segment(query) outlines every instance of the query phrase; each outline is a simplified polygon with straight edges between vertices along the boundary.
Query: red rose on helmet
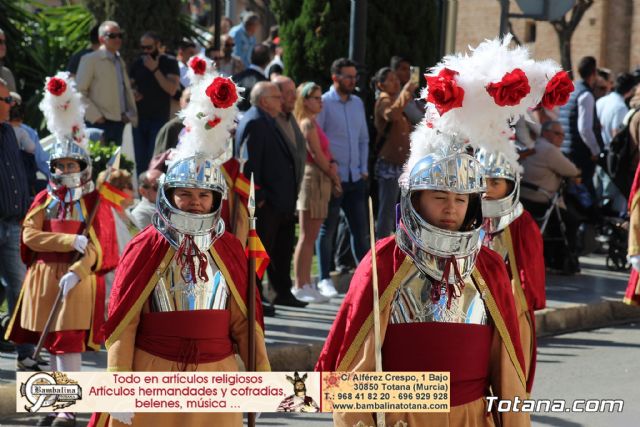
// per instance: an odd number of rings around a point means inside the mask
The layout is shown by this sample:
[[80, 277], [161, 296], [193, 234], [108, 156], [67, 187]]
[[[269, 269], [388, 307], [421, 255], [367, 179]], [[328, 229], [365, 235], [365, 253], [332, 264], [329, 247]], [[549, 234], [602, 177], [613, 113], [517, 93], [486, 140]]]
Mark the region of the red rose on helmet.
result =
[[514, 106], [519, 104], [521, 100], [529, 94], [531, 89], [526, 75], [523, 70], [517, 68], [505, 74], [500, 82], [494, 83], [490, 83], [486, 88], [487, 91], [494, 100], [497, 105], [502, 106]]
[[218, 108], [227, 108], [233, 105], [237, 101], [238, 97], [235, 85], [230, 79], [221, 77], [216, 77], [206, 90], [206, 94], [211, 100], [214, 106]]
[[63, 94], [66, 90], [67, 86], [66, 82], [62, 78], [53, 77], [49, 79], [47, 85], [47, 89], [51, 94], [55, 96], [59, 96]]
[[560, 71], [553, 76], [549, 81], [546, 86], [545, 92], [542, 98], [541, 103], [544, 108], [552, 109], [556, 106], [561, 106], [567, 103], [571, 94], [574, 90], [574, 86], [566, 71]]
[[204, 75], [206, 68], [207, 64], [205, 60], [199, 57], [193, 56], [189, 62], [189, 67], [193, 70], [194, 74], [199, 75]]
[[442, 115], [451, 109], [461, 107], [464, 96], [464, 90], [458, 86], [455, 76], [459, 73], [444, 67], [437, 76], [433, 76], [425, 75], [428, 88], [428, 95], [426, 101], [434, 104], [439, 114]]

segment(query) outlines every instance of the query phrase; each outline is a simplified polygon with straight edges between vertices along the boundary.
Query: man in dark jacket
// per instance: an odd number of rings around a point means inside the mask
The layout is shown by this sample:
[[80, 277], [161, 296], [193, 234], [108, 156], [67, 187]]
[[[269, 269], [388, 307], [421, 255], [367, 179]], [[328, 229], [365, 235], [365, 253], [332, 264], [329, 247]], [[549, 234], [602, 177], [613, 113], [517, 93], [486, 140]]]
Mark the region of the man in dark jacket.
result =
[[593, 177], [602, 146], [600, 124], [596, 116], [595, 101], [592, 91], [597, 75], [596, 59], [592, 57], [583, 57], [578, 65], [578, 69], [581, 80], [574, 82], [575, 88], [570, 97], [569, 102], [560, 108], [559, 120], [562, 125], [565, 135], [562, 150], [569, 158], [582, 172], [582, 182], [588, 188], [591, 195], [595, 198], [595, 191], [593, 183]]
[[244, 99], [237, 104], [240, 111], [247, 111], [252, 105], [249, 98], [253, 88], [258, 82], [267, 81], [265, 74], [265, 67], [270, 63], [270, 53], [268, 48], [264, 45], [258, 45], [253, 48], [251, 56], [251, 63], [248, 68], [241, 72], [232, 76], [232, 80], [240, 87], [245, 89], [243, 96]]
[[277, 126], [275, 119], [282, 110], [281, 93], [277, 85], [269, 82], [258, 82], [253, 88], [250, 98], [252, 106], [243, 117], [236, 132], [236, 145], [247, 160], [243, 173], [248, 177], [253, 176], [256, 186], [256, 200], [257, 232], [263, 243], [271, 261], [267, 269], [270, 283], [276, 292], [275, 304], [304, 308], [307, 304], [296, 299], [291, 293], [292, 283], [290, 276], [290, 270], [295, 241], [295, 216], [297, 193], [295, 166], [295, 147], [287, 141]]

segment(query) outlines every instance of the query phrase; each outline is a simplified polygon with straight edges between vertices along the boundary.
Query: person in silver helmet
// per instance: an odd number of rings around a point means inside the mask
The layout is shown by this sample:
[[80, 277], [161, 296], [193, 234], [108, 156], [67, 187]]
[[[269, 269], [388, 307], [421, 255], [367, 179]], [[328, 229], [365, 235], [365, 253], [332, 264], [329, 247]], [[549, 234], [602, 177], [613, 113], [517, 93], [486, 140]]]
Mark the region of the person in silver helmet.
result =
[[[235, 355], [236, 351], [248, 367], [247, 266], [242, 245], [233, 235], [225, 231], [220, 212], [226, 189], [224, 178], [215, 163], [205, 156], [196, 155], [175, 162], [160, 180], [157, 208], [152, 224], [135, 237], [125, 249], [112, 288], [108, 320], [105, 326], [109, 370], [131, 371], [239, 371]], [[110, 425], [118, 426], [127, 420], [135, 426], [152, 426], [175, 425], [179, 422], [188, 425], [242, 425], [242, 414], [234, 413], [138, 413], [134, 414], [111, 414]], [[264, 340], [261, 307], [257, 299], [256, 356], [258, 370], [270, 370]], [[94, 416], [97, 425], [106, 425], [105, 414]]]
[[531, 392], [535, 375], [536, 357], [535, 311], [546, 307], [545, 282], [545, 268], [542, 237], [539, 229], [533, 218], [522, 206], [519, 200], [520, 180], [519, 165], [509, 161], [502, 152], [488, 152], [483, 150], [478, 153], [478, 160], [483, 164], [487, 188], [482, 201], [482, 209], [484, 217], [485, 245], [499, 254], [504, 260], [511, 279], [512, 289], [517, 309], [521, 343], [525, 359], [525, 375], [527, 379], [527, 393]]
[[[104, 321], [105, 287], [102, 275], [115, 267], [118, 259], [118, 253], [113, 216], [106, 203], [97, 204], [99, 196], [91, 180], [91, 161], [85, 148], [71, 139], [56, 140], [51, 156], [51, 176], [48, 188], [37, 195], [23, 222], [21, 249], [22, 259], [28, 268], [19, 301], [8, 329], [8, 338], [15, 342], [37, 342], [56, 299], [60, 287], [63, 291], [63, 301], [59, 313], [44, 342], [44, 346], [50, 353], [50, 364], [53, 371], [81, 371], [81, 353], [92, 350], [99, 351], [103, 342], [101, 330]], [[40, 425], [75, 426], [75, 415], [70, 413], [52, 413], [40, 420]], [[97, 209], [87, 237], [81, 233], [87, 226], [87, 221], [93, 209]], [[72, 264], [72, 258], [77, 251], [81, 254], [79, 260]]]
[[[411, 135], [411, 153], [400, 178], [401, 200], [396, 235], [377, 241], [375, 251], [377, 268], [373, 269], [371, 251], [359, 264], [315, 367], [319, 371], [375, 371], [380, 361], [383, 371], [450, 372], [448, 394], [450, 404], [448, 413], [385, 413], [386, 425], [447, 426], [531, 426], [530, 415], [518, 410], [504, 412], [487, 403], [492, 397], [501, 400], [527, 399], [527, 376], [516, 307], [510, 279], [504, 260], [499, 254], [482, 245], [484, 239], [482, 197], [487, 192], [484, 167], [472, 154], [477, 149], [493, 150], [508, 142], [509, 122], [543, 98], [544, 105], [552, 106], [566, 101], [570, 88], [560, 67], [552, 61], [537, 62], [529, 59], [526, 49], [509, 49], [510, 35], [500, 39], [483, 42], [470, 53], [446, 56], [426, 77], [428, 87], [423, 93], [427, 101], [425, 118]], [[336, 426], [375, 425], [379, 414], [335, 412], [334, 422]], [[497, 196], [500, 206], [507, 205], [517, 186], [508, 193]], [[379, 312], [374, 312], [373, 285], [377, 277]], [[378, 315], [380, 329], [377, 337], [373, 321]]]
[[[501, 398], [526, 397], [522, 367], [522, 354], [514, 304], [504, 263], [496, 254], [482, 246], [482, 229], [481, 196], [485, 189], [481, 166], [458, 142], [452, 141], [416, 161], [401, 184], [401, 214], [396, 235], [379, 241], [376, 245], [381, 312], [382, 362], [384, 371], [422, 371], [445, 370], [451, 372], [451, 412], [447, 414], [386, 413], [387, 426], [403, 421], [411, 425], [467, 425], [472, 422], [487, 426], [486, 386], [491, 386]], [[345, 300], [322, 351], [315, 370], [332, 371], [375, 371], [373, 329], [365, 321], [371, 313], [371, 258], [369, 254], [363, 259], [355, 273]], [[334, 413], [335, 426], [351, 426], [361, 421], [368, 425], [374, 424], [372, 414]], [[529, 425], [528, 414], [503, 412], [500, 416], [504, 425]], [[406, 351], [407, 343], [411, 343], [412, 351]], [[461, 353], [475, 356], [460, 358]]]
[[[223, 152], [229, 139], [227, 129], [234, 124], [236, 98], [224, 103], [220, 91], [215, 109], [208, 97], [220, 86], [227, 85], [224, 94], [235, 93], [235, 86], [231, 80], [207, 73], [195, 79], [190, 106], [182, 112], [187, 130], [171, 157], [166, 174], [160, 177], [153, 226], [142, 230], [125, 248], [113, 284], [105, 329], [109, 371], [240, 371], [237, 355], [249, 367], [248, 265], [243, 246], [235, 236], [226, 231], [221, 213], [227, 190], [225, 178], [221, 170]], [[242, 413], [181, 413], [128, 413], [94, 414], [89, 425], [134, 426], [213, 425], [242, 426]], [[259, 294], [256, 289], [255, 358], [257, 371], [270, 371], [264, 339], [264, 326]], [[218, 117], [216, 122], [210, 121], [198, 129], [202, 114]]]

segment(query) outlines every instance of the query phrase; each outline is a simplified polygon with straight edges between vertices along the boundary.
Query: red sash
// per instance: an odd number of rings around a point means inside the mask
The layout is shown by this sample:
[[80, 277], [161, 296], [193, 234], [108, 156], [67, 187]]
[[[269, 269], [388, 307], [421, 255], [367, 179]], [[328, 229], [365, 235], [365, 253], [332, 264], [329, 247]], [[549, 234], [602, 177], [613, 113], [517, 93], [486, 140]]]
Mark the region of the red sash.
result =
[[[450, 371], [450, 401], [452, 406], [459, 406], [479, 399], [486, 395], [489, 386], [490, 352], [493, 330], [492, 326], [471, 324], [431, 322], [421, 323], [388, 324], [382, 350], [383, 371]], [[401, 351], [411, 342], [411, 351]]]
[[185, 370], [187, 364], [209, 363], [221, 360], [233, 354], [233, 349], [229, 334], [230, 316], [230, 310], [195, 310], [190, 311], [156, 312], [142, 314], [136, 337], [136, 347], [156, 356], [179, 363], [181, 370]]

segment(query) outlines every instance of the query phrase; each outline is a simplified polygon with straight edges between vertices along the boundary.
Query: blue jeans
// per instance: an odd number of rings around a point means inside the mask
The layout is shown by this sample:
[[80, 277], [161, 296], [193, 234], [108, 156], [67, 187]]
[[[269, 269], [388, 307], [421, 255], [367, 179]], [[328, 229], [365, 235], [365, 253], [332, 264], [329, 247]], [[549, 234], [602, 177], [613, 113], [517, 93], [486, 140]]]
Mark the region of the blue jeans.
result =
[[316, 251], [318, 258], [320, 279], [328, 279], [330, 275], [330, 266], [333, 249], [333, 238], [339, 221], [341, 208], [346, 217], [351, 234], [351, 246], [354, 257], [358, 263], [368, 250], [368, 225], [366, 209], [366, 183], [363, 179], [355, 182], [342, 182], [343, 194], [339, 197], [332, 197], [329, 203], [328, 215], [321, 227], [316, 243]]
[[378, 178], [378, 210], [376, 228], [376, 235], [377, 239], [381, 239], [387, 237], [395, 231], [396, 223], [396, 207], [400, 193], [400, 190], [397, 178]]
[[157, 135], [162, 127], [167, 121], [162, 119], [153, 119], [139, 118], [138, 127], [133, 128], [134, 147], [136, 168], [138, 174], [147, 170], [150, 162], [152, 158], [155, 147], [155, 143]]
[[[10, 221], [0, 220], [0, 261], [0, 277], [3, 283], [6, 287], [6, 296], [10, 316], [16, 308], [16, 304], [26, 272], [26, 268], [20, 257], [20, 240], [21, 228], [18, 221]], [[16, 345], [16, 349], [20, 358], [32, 355], [34, 346], [30, 344]]]

